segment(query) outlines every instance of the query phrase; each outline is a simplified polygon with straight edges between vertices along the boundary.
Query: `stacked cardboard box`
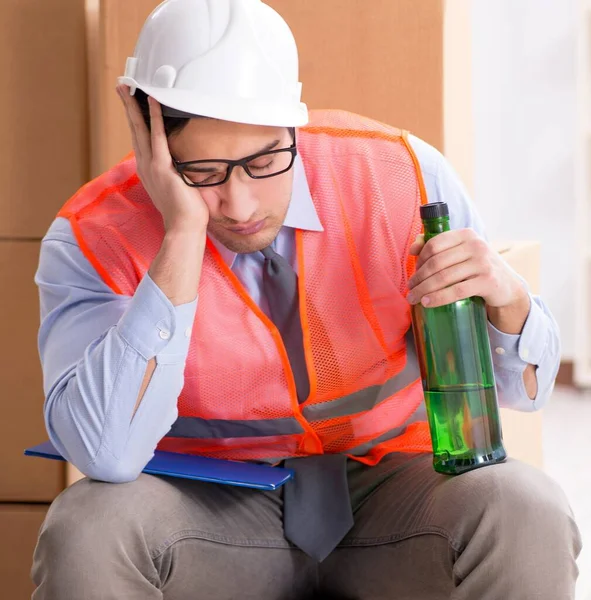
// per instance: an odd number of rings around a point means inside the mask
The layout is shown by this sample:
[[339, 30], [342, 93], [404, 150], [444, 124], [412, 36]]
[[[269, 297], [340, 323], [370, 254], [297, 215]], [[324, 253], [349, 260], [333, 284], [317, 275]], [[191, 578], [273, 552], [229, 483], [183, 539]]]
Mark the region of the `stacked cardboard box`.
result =
[[311, 108], [342, 108], [411, 131], [446, 154], [470, 185], [472, 153], [466, 151], [464, 142], [471, 142], [471, 30], [469, 0], [418, 2], [414, 0], [321, 0], [267, 0], [269, 4], [285, 17], [295, 36], [300, 53], [300, 70], [304, 99]]
[[37, 264], [41, 239], [61, 205], [88, 177], [84, 0], [6, 0], [0, 4], [0, 71], [4, 74], [0, 90], [0, 164], [0, 312], [2, 316], [0, 355], [0, 387], [3, 397], [0, 425], [0, 565], [0, 597], [15, 600], [30, 598], [32, 587], [29, 577], [32, 553], [40, 526], [49, 504], [65, 485], [65, 469], [61, 464], [23, 457], [23, 448], [46, 439], [42, 409], [44, 400], [36, 337], [39, 323], [39, 307], [33, 278]]
[[0, 504], [0, 528], [2, 544], [1, 566], [0, 571], [2, 578], [0, 593], [8, 600], [30, 600], [34, 587], [30, 579], [30, 572], [33, 553], [38, 533], [49, 506], [42, 504], [37, 505], [33, 504], [20, 503], [18, 504]]

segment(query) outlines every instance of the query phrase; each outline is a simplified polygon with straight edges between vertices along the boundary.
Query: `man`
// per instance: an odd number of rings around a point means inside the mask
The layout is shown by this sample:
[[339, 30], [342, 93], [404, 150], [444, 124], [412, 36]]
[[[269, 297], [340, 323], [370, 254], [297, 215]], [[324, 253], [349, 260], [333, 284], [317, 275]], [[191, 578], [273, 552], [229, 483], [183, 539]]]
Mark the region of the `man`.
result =
[[[528, 412], [542, 407], [551, 393], [559, 359], [558, 329], [549, 311], [483, 240], [482, 226], [460, 183], [444, 159], [424, 142], [368, 119], [333, 110], [309, 115], [300, 100], [295, 42], [283, 19], [259, 0], [166, 0], [148, 19], [118, 89], [129, 120], [135, 154], [83, 188], [65, 205], [44, 240], [37, 279], [43, 308], [40, 342], [47, 398], [45, 412], [49, 435], [59, 451], [89, 477], [66, 490], [51, 507], [34, 557], [35, 600], [293, 598], [333, 594], [342, 598], [573, 599], [580, 539], [567, 502], [558, 487], [540, 472], [512, 460], [453, 478], [433, 472], [416, 363], [408, 339], [410, 302], [434, 307], [475, 295], [486, 299], [500, 400], [504, 405]], [[156, 448], [222, 458], [287, 464], [295, 470], [295, 481], [276, 493], [140, 475]], [[447, 201], [454, 230], [424, 244], [418, 236], [420, 202]]]

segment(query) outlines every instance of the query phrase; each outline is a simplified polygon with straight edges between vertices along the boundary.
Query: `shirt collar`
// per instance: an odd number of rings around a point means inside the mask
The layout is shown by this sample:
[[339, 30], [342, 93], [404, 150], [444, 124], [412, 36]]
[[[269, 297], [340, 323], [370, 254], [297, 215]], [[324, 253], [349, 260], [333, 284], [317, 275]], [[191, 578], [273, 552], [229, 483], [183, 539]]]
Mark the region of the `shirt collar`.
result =
[[[291, 199], [283, 226], [289, 228], [320, 232], [324, 231], [316, 210], [311, 194], [302, 159], [298, 154], [295, 161], [292, 194]], [[226, 264], [232, 269], [237, 254], [227, 248], [214, 237], [210, 236], [211, 241], [219, 252]]]

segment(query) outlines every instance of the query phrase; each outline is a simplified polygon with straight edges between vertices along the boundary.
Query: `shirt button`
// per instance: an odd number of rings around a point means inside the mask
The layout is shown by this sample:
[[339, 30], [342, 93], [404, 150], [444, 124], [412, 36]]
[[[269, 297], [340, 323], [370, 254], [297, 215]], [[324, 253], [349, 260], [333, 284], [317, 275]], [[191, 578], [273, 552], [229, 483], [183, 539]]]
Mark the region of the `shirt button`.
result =
[[190, 338], [192, 334], [192, 328], [190, 327], [185, 330], [185, 336], [188, 338]]
[[521, 354], [523, 359], [526, 360], [529, 356], [529, 349], [525, 348], [521, 350]]
[[504, 355], [505, 353], [505, 349], [501, 347], [497, 347], [495, 350], [495, 352], [499, 355]]
[[160, 330], [159, 335], [159, 337], [163, 340], [167, 340], [170, 338], [170, 334], [168, 331], [164, 330]]

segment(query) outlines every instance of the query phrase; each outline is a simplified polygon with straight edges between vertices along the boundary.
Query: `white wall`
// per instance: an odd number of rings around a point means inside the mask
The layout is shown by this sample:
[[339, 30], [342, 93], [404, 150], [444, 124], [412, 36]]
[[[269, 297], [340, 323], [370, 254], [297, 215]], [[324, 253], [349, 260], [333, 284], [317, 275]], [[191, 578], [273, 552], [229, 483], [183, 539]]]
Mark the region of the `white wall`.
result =
[[574, 351], [574, 288], [576, 273], [572, 260], [575, 250], [574, 158], [576, 105], [575, 92], [576, 26], [578, 0], [473, 0], [473, 90], [475, 135], [474, 200], [488, 227], [489, 237], [496, 239], [539, 239], [542, 243], [542, 261], [541, 286], [542, 294], [561, 326], [564, 358], [572, 358]]

